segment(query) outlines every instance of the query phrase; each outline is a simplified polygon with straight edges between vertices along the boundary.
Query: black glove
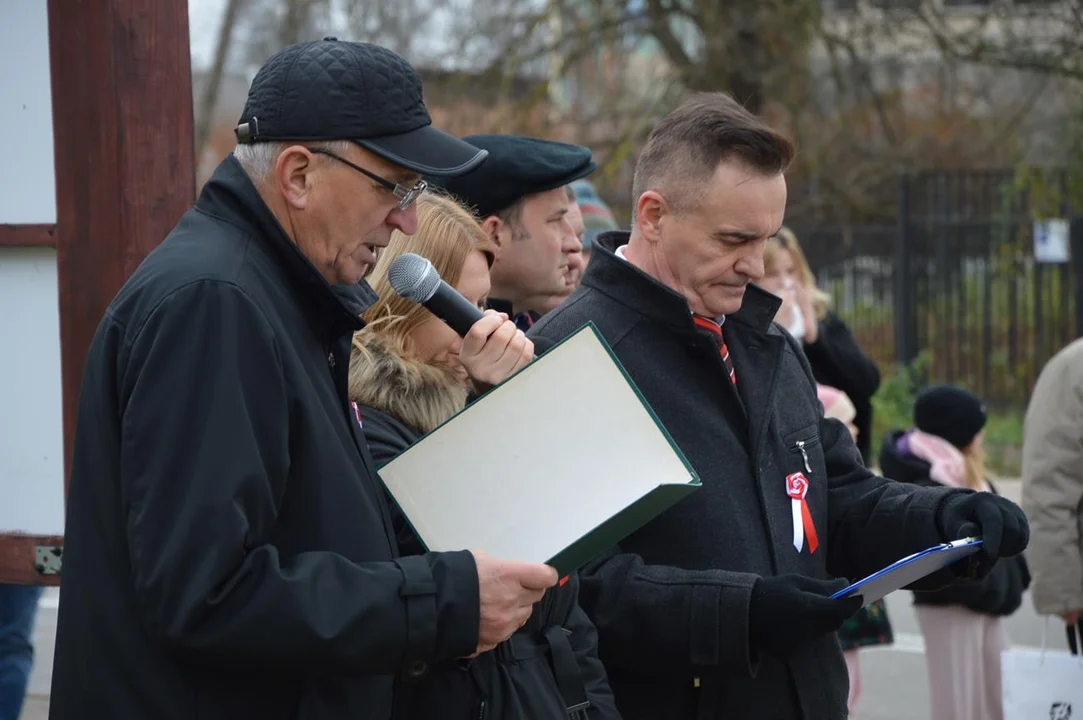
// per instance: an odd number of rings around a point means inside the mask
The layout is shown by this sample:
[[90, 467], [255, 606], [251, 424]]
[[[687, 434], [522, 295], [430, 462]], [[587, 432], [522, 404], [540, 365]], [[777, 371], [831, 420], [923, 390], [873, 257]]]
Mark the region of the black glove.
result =
[[830, 595], [843, 589], [849, 584], [845, 579], [823, 580], [797, 575], [783, 575], [772, 577], [760, 577], [753, 586], [749, 614], [750, 648], [781, 658], [825, 635], [838, 630], [844, 621], [855, 614], [864, 605], [861, 596], [831, 599]]
[[1029, 524], [1021, 508], [1009, 500], [988, 492], [959, 492], [951, 495], [941, 503], [936, 515], [937, 526], [944, 541], [948, 542], [972, 536], [980, 536], [983, 541], [981, 552], [972, 555], [952, 568], [961, 578], [980, 579], [988, 575], [999, 558], [1018, 555], [1026, 548], [1029, 541]]

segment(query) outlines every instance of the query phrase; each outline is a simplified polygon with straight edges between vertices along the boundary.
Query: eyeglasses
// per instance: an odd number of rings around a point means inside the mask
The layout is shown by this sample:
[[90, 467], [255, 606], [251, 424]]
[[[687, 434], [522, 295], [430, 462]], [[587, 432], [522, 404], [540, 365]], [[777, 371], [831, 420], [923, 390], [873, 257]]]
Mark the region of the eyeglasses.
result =
[[399, 201], [396, 207], [398, 211], [405, 211], [427, 188], [427, 181], [419, 180], [411, 189], [388, 180], [330, 151], [319, 149], [311, 149], [312, 152], [330, 157], [346, 165], [374, 181], [397, 197]]

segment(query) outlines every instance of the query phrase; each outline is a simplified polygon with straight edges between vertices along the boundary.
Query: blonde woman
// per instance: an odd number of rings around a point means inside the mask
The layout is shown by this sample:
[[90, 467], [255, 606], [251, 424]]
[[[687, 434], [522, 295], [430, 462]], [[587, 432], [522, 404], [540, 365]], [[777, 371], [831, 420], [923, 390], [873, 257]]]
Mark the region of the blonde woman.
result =
[[[507, 318], [490, 310], [464, 340], [420, 305], [401, 299], [388, 284], [387, 271], [394, 259], [408, 251], [428, 258], [445, 281], [482, 309], [489, 293], [492, 245], [473, 217], [450, 198], [427, 194], [417, 201], [418, 231], [410, 238], [396, 230], [368, 279], [380, 298], [364, 315], [368, 326], [354, 336], [349, 391], [377, 466], [384, 464], [465, 406], [469, 392], [498, 384], [530, 361], [535, 350]], [[604, 669], [597, 657], [596, 630], [578, 604], [578, 578], [574, 575], [546, 593], [523, 628], [491, 652], [430, 668], [420, 677], [402, 682], [397, 703], [396, 719], [481, 718], [493, 720], [528, 718], [578, 718], [596, 720], [618, 718]], [[392, 504], [391, 508], [402, 555], [421, 554], [424, 549]], [[507, 343], [483, 342], [489, 334], [506, 334]], [[491, 442], [508, 441], [494, 427]], [[500, 352], [503, 345], [522, 347], [515, 352]]]
[[[1004, 642], [1000, 618], [1016, 612], [1031, 578], [1023, 555], [999, 559], [989, 573], [980, 581], [950, 586], [939, 591], [913, 592], [917, 615], [925, 643], [933, 720], [1000, 720], [1003, 716], [1001, 693], [1001, 652]], [[982, 400], [964, 389], [945, 384], [924, 389], [915, 400], [913, 429], [893, 432], [886, 436], [879, 456], [883, 474], [895, 480], [923, 485], [965, 488], [979, 492], [996, 492], [985, 473], [982, 444], [986, 413]]]
[[760, 285], [784, 300], [775, 319], [801, 342], [817, 383], [841, 389], [854, 405], [856, 412], [854, 423], [858, 431], [856, 443], [866, 464], [871, 463], [872, 399], [880, 384], [879, 368], [861, 349], [844, 321], [829, 308], [829, 296], [818, 288], [815, 277], [795, 236], [788, 228], [783, 227], [777, 235], [767, 241], [764, 258], [765, 276]]

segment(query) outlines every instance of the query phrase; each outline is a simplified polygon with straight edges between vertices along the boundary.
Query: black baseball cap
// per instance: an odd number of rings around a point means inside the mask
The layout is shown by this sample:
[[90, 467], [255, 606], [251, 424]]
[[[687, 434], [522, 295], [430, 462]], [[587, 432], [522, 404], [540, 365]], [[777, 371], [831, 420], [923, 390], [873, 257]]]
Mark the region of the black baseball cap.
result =
[[452, 176], [470, 171], [485, 159], [487, 152], [435, 128], [423, 100], [421, 78], [415, 69], [400, 56], [381, 46], [326, 37], [322, 40], [291, 45], [271, 56], [255, 75], [235, 134], [238, 142], [351, 140], [389, 161], [425, 175]]

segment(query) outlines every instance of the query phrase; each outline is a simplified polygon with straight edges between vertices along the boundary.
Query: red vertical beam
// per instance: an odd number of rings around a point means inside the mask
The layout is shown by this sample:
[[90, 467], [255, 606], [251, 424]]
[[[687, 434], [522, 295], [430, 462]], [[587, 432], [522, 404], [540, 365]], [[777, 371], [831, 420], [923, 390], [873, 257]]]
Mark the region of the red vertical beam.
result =
[[[50, 57], [57, 198], [57, 220], [54, 238], [57, 246], [65, 460], [65, 497], [69, 478], [73, 436], [85, 355], [105, 309], [131, 272], [166, 235], [193, 200], [195, 186], [192, 101], [187, 0], [48, 0]], [[0, 582], [56, 583], [56, 577], [44, 576], [34, 569], [36, 546], [60, 544], [60, 537], [7, 536], [0, 538]], [[4, 230], [0, 235], [7, 244], [50, 244], [49, 227]]]
[[57, 241], [60, 325], [64, 403], [65, 489], [70, 472], [72, 442], [85, 355], [105, 309], [130, 274], [163, 238], [192, 203], [195, 185], [192, 99], [187, 0], [48, 0], [54, 136], [57, 188]]

